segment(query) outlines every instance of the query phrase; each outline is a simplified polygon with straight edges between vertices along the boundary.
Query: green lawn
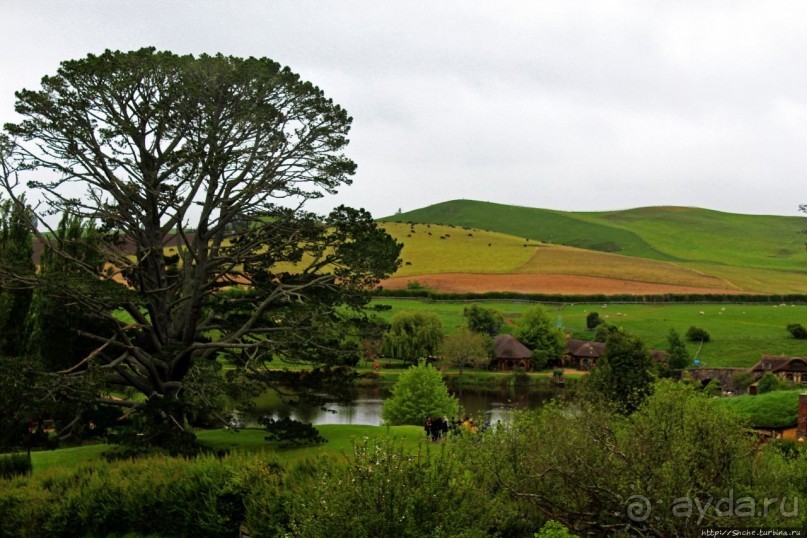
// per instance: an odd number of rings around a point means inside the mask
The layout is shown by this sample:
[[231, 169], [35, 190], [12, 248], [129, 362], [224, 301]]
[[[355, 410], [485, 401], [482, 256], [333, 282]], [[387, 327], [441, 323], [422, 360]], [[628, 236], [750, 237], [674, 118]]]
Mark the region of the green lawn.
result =
[[798, 414], [798, 403], [799, 395], [804, 390], [788, 390], [786, 391], [777, 391], [756, 395], [746, 395], [720, 399], [721, 404], [733, 409], [740, 415], [746, 418], [751, 426], [762, 427], [790, 427], [796, 425]]
[[112, 445], [102, 444], [65, 448], [54, 450], [36, 451], [31, 453], [32, 464], [34, 473], [40, 473], [56, 467], [75, 467], [82, 464], [98, 460], [102, 458], [103, 453], [112, 449]]
[[[687, 343], [691, 356], [696, 357], [706, 366], [750, 367], [760, 360], [761, 354], [800, 356], [807, 354], [804, 343], [791, 337], [785, 327], [792, 322], [807, 325], [807, 305], [790, 306], [753, 304], [676, 304], [654, 305], [628, 304], [574, 304], [547, 307], [553, 317], [560, 321], [567, 332], [578, 338], [591, 339], [594, 333], [586, 329], [586, 316], [593, 311], [598, 312], [603, 320], [637, 335], [650, 349], [666, 349], [669, 330], [673, 327], [683, 337], [690, 326], [697, 326], [709, 331], [712, 341], [704, 345], [698, 354], [698, 344]], [[446, 333], [453, 333], [464, 324], [463, 309], [473, 302], [426, 301], [384, 298], [373, 303], [391, 306], [380, 314], [388, 320], [402, 312], [431, 312], [439, 317]], [[500, 311], [506, 319], [514, 320], [534, 303], [497, 301], [476, 303]]]
[[[365, 437], [377, 439], [390, 438], [403, 441], [404, 445], [415, 449], [424, 437], [421, 426], [395, 426], [391, 427], [358, 425], [322, 425], [316, 427], [327, 442], [318, 446], [295, 448], [279, 448], [276, 443], [264, 441], [265, 431], [256, 429], [247, 429], [236, 432], [221, 429], [197, 431], [197, 438], [202, 445], [214, 450], [222, 450], [252, 452], [271, 452], [277, 455], [281, 462], [294, 462], [324, 454], [339, 457], [351, 453], [354, 442], [363, 440]], [[77, 447], [64, 448], [50, 451], [40, 451], [32, 452], [32, 461], [34, 473], [39, 473], [61, 467], [72, 468], [102, 459], [104, 453], [114, 450], [113, 446], [105, 444], [96, 444]]]

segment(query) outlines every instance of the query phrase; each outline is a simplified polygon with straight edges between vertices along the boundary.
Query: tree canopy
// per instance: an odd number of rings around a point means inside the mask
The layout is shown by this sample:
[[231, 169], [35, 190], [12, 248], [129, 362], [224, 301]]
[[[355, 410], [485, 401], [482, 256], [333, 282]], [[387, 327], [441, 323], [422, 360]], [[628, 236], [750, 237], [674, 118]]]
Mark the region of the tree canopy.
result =
[[475, 304], [463, 309], [463, 315], [466, 319], [467, 326], [469, 330], [476, 333], [485, 334], [491, 337], [495, 337], [500, 332], [504, 322], [502, 314], [494, 309], [483, 307]]
[[[179, 55], [147, 48], [130, 52], [106, 52], [62, 63], [56, 74], [42, 78], [42, 89], [17, 91], [16, 109], [23, 121], [5, 126], [11, 140], [3, 152], [3, 179], [9, 198], [20, 206], [20, 193], [31, 170], [40, 172], [26, 184], [39, 203], [28, 224], [45, 248], [69, 267], [56, 288], [44, 277], [29, 283], [47, 296], [75, 305], [103, 322], [85, 334], [96, 346], [70, 375], [102, 374], [106, 383], [132, 388], [146, 396], [145, 401], [106, 399], [107, 403], [137, 410], [156, 405], [158, 415], [181, 430], [193, 383], [187, 383], [199, 366], [225, 357], [271, 384], [271, 373], [261, 367], [278, 356], [332, 366], [344, 363], [345, 333], [361, 324], [368, 291], [397, 268], [400, 245], [377, 227], [367, 211], [340, 206], [324, 217], [305, 210], [306, 203], [350, 184], [356, 165], [343, 154], [352, 118], [318, 88], [270, 59]], [[36, 230], [36, 218], [63, 211], [83, 221], [97, 223], [98, 233], [93, 242], [79, 240], [95, 254], [81, 259], [64, 243]]]
[[419, 425], [423, 424], [426, 418], [432, 416], [455, 417], [459, 410], [459, 404], [457, 398], [450, 395], [440, 373], [430, 364], [421, 360], [417, 365], [409, 367], [400, 377], [394, 386], [392, 396], [383, 402], [382, 417], [385, 423], [396, 425], [404, 424]]
[[388, 331], [384, 335], [382, 348], [385, 355], [395, 358], [415, 362], [422, 358], [429, 358], [434, 357], [443, 340], [443, 331], [441, 322], [435, 314], [415, 312], [413, 313], [402, 313], [395, 316]]
[[606, 342], [605, 352], [590, 375], [588, 381], [588, 387], [613, 405], [620, 412], [628, 414], [636, 410], [650, 393], [654, 379], [652, 357], [640, 339], [621, 330], [610, 332]]
[[454, 334], [444, 337], [440, 350], [442, 359], [448, 364], [459, 368], [459, 375], [461, 376], [466, 365], [482, 368], [488, 368], [494, 353], [494, 342], [487, 334], [474, 332], [464, 329]]
[[689, 365], [690, 361], [689, 353], [684, 342], [678, 333], [674, 328], [671, 328], [667, 336], [669, 356], [669, 368], [672, 369], [679, 370], [685, 368]]
[[562, 330], [555, 326], [547, 311], [539, 306], [525, 312], [523, 316], [517, 320], [513, 335], [533, 352], [533, 363], [539, 368], [545, 367], [548, 361], [559, 360], [563, 357], [566, 347], [566, 341]]

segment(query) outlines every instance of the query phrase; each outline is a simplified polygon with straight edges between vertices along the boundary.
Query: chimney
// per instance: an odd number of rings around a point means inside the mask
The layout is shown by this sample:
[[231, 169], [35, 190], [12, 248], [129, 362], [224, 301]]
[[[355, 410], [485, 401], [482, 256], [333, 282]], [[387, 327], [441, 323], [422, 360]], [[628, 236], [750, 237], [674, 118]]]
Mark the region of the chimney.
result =
[[799, 396], [798, 417], [796, 437], [799, 441], [803, 441], [807, 440], [807, 393], [801, 393]]

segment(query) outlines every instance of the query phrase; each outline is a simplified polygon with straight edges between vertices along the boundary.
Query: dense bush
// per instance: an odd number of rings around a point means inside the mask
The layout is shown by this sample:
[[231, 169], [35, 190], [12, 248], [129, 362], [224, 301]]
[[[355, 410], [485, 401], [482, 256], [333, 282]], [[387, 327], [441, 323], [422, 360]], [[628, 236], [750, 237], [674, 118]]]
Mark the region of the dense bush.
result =
[[[290, 526], [294, 535], [309, 538], [372, 538], [386, 536], [416, 537], [427, 536], [487, 536], [487, 522], [493, 518], [494, 503], [482, 503], [472, 473], [466, 472], [465, 464], [450, 453], [450, 449], [444, 444], [430, 454], [429, 445], [416, 453], [409, 453], [394, 442], [377, 443], [366, 440], [355, 445], [353, 455], [346, 465], [320, 466], [316, 476], [308, 482], [307, 496], [295, 499]], [[259, 524], [250, 522], [248, 526], [251, 530]]]
[[754, 374], [750, 371], [742, 371], [733, 375], [731, 379], [731, 384], [735, 391], [741, 394], [747, 392], [748, 387], [756, 381]]
[[501, 332], [502, 327], [504, 323], [503, 315], [494, 309], [483, 307], [475, 304], [463, 309], [463, 315], [466, 319], [467, 326], [470, 331], [477, 333], [486, 334], [491, 337], [494, 337]]
[[[32, 477], [0, 480], [0, 535], [17, 537], [134, 535], [236, 537], [243, 528], [251, 536], [347, 537], [404, 536], [456, 536], [481, 537], [499, 533], [500, 527], [513, 528], [506, 518], [512, 517], [500, 493], [480, 491], [474, 474], [446, 443], [432, 450], [429, 444], [412, 454], [393, 441], [378, 443], [365, 439], [356, 443], [354, 453], [342, 461], [322, 459], [283, 466], [261, 454], [187, 459], [155, 457], [109, 463], [102, 462], [72, 470], [61, 469]], [[525, 531], [515, 536], [532, 536]], [[539, 528], [537, 522], [528, 529]]]
[[807, 329], [802, 324], [797, 323], [793, 324], [788, 324], [787, 327], [788, 332], [790, 332], [793, 337], [797, 339], [807, 339]]
[[757, 384], [757, 392], [760, 394], [781, 390], [786, 390], [791, 388], [791, 384], [786, 380], [781, 378], [770, 372], [766, 372], [759, 380]]
[[30, 455], [21, 453], [17, 454], [10, 454], [0, 455], [0, 478], [11, 478], [17, 476], [21, 476], [30, 474], [32, 467]]
[[[747, 433], [742, 420], [720, 405], [719, 399], [709, 399], [683, 383], [658, 382], [653, 393], [637, 411], [625, 418], [585, 401], [570, 405], [551, 404], [534, 413], [519, 414], [511, 426], [495, 429], [477, 439], [463, 439], [474, 448], [467, 451], [469, 467], [483, 470], [490, 490], [501, 488], [531, 504], [533, 509], [583, 535], [625, 535], [658, 536], [698, 536], [702, 526], [740, 527], [801, 526], [798, 510], [794, 510], [794, 496], [806, 488], [803, 482], [807, 465], [807, 456], [785, 460], [778, 452], [759, 449], [755, 437]], [[786, 508], [751, 514], [727, 511], [716, 503], [718, 499], [754, 498], [760, 504], [765, 497], [787, 498]], [[695, 499], [704, 507], [708, 498], [713, 502], [700, 513], [694, 506]], [[687, 505], [682, 500], [690, 501], [690, 511], [680, 510]]]
[[326, 439], [322, 437], [317, 429], [311, 424], [286, 417], [278, 420], [268, 416], [260, 417], [258, 421], [267, 431], [266, 441], [278, 441], [280, 447], [284, 448], [295, 446], [317, 445], [326, 442]]
[[416, 366], [411, 367], [401, 375], [393, 388], [392, 396], [383, 402], [382, 417], [385, 423], [395, 425], [405, 424], [420, 425], [430, 416], [453, 417], [457, 416], [459, 409], [458, 399], [450, 395], [441, 375], [432, 365], [422, 361]]
[[600, 294], [534, 294], [515, 292], [458, 293], [440, 292], [435, 292], [423, 289], [419, 290], [397, 289], [399, 290], [381, 289], [379, 295], [385, 297], [425, 298], [436, 301], [445, 300], [514, 300], [544, 303], [639, 303], [650, 304], [673, 303], [755, 303], [780, 304], [807, 303], [807, 295], [801, 294], [772, 295], [752, 294], [669, 294], [643, 295], [619, 294], [608, 295]]
[[201, 457], [191, 460], [153, 457], [146, 459], [107, 463], [97, 462], [91, 467], [81, 467], [75, 470], [60, 470], [31, 478], [19, 478], [0, 483], [0, 536], [75, 536], [137, 533], [173, 536], [234, 536], [244, 516], [243, 498], [254, 466], [239, 458], [224, 461], [211, 457]]
[[704, 329], [695, 326], [691, 326], [686, 332], [686, 336], [687, 340], [694, 342], [703, 342], [705, 343], [710, 341], [710, 334]]
[[589, 330], [593, 330], [597, 328], [603, 321], [600, 316], [598, 312], [590, 312], [586, 317], [586, 326]]

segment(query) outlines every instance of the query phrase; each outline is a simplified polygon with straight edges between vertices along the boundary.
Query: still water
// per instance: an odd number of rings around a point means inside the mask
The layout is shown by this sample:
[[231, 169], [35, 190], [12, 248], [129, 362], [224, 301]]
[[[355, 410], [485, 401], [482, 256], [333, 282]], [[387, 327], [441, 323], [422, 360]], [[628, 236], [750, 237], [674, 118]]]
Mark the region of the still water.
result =
[[[355, 388], [352, 401], [346, 404], [333, 403], [326, 406], [328, 410], [305, 404], [291, 405], [284, 403], [274, 403], [270, 405], [258, 405], [252, 416], [242, 417], [249, 423], [254, 424], [258, 416], [270, 416], [275, 419], [290, 418], [316, 425], [333, 424], [380, 425], [383, 401], [391, 395], [391, 386], [363, 386]], [[518, 409], [535, 409], [556, 397], [565, 397], [562, 389], [532, 389], [525, 387], [514, 386], [494, 389], [489, 388], [465, 387], [452, 389], [451, 393], [457, 397], [465, 415], [481, 418], [491, 422], [506, 419], [508, 413]]]

